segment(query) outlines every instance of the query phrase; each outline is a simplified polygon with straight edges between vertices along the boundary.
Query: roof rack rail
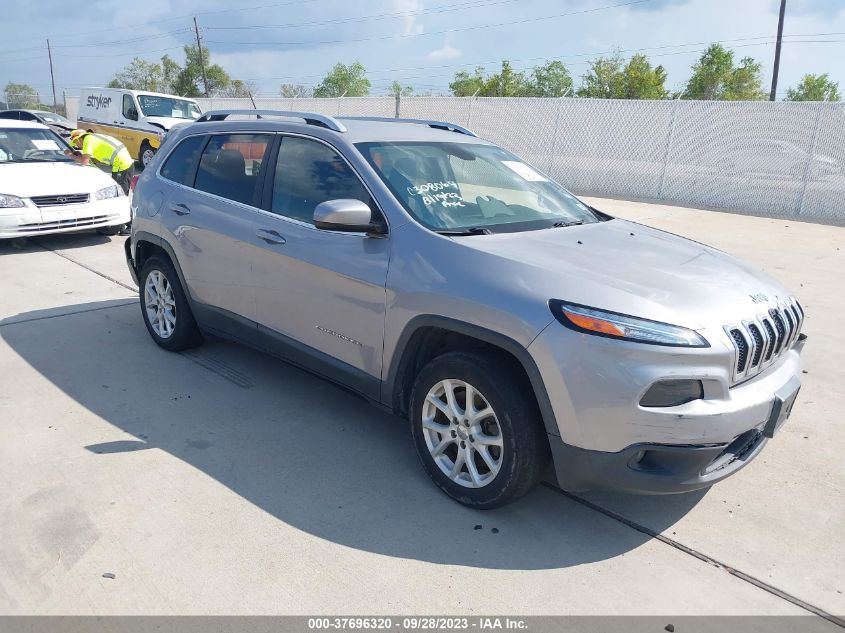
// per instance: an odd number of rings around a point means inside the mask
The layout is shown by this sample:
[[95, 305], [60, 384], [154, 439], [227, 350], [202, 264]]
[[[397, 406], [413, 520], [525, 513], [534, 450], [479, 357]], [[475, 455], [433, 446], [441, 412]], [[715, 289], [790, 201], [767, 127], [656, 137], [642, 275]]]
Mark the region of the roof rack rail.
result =
[[347, 132], [346, 127], [336, 119], [330, 116], [315, 113], [292, 111], [248, 109], [235, 109], [231, 110], [214, 110], [203, 113], [195, 122], [221, 121], [232, 115], [252, 115], [260, 118], [263, 116], [271, 116], [295, 118], [301, 118], [307, 124], [325, 128], [338, 132]]
[[447, 122], [431, 120], [404, 118], [382, 117], [373, 117], [363, 116], [359, 117], [352, 116], [348, 117], [338, 117], [344, 119], [366, 121], [406, 123], [421, 125], [425, 125], [429, 127], [460, 133], [468, 136], [477, 137], [475, 133], [465, 127], [455, 124]]

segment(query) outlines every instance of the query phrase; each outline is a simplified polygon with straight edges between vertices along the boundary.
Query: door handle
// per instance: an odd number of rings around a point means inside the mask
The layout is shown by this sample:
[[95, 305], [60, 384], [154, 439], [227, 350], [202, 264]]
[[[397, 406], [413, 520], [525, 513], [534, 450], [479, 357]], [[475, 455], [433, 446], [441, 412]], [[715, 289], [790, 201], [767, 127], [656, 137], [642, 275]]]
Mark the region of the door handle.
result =
[[285, 238], [275, 231], [274, 230], [258, 229], [256, 232], [256, 236], [260, 239], [270, 244], [285, 244], [286, 242]]
[[179, 215], [186, 215], [190, 213], [190, 209], [185, 205], [180, 203], [181, 204], [174, 204], [170, 206], [170, 210]]

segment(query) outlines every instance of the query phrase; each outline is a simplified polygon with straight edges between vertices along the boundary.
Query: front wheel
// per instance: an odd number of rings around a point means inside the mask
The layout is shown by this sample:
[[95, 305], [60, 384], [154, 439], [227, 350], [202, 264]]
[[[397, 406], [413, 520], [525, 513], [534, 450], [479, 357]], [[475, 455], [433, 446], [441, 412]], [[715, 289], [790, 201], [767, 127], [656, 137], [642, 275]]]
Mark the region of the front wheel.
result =
[[144, 322], [152, 338], [160, 347], [174, 352], [194, 347], [202, 342], [202, 337], [192, 314], [184, 291], [181, 286], [178, 276], [170, 262], [158, 257], [152, 257], [144, 263], [139, 277], [141, 310]]
[[156, 150], [151, 147], [147, 141], [144, 141], [141, 146], [140, 151], [139, 161], [141, 165], [142, 169], [146, 169], [149, 164], [152, 160], [156, 152]]
[[114, 236], [118, 234], [120, 230], [121, 226], [111, 226], [101, 227], [96, 230], [99, 235], [106, 236]]
[[451, 352], [435, 358], [418, 374], [412, 393], [411, 418], [413, 439], [420, 459], [434, 483], [455, 500], [473, 508], [486, 509], [501, 506], [522, 496], [534, 487], [546, 472], [550, 459], [549, 447], [538, 409], [527, 381], [511, 368], [511, 364], [498, 355], [463, 352]]

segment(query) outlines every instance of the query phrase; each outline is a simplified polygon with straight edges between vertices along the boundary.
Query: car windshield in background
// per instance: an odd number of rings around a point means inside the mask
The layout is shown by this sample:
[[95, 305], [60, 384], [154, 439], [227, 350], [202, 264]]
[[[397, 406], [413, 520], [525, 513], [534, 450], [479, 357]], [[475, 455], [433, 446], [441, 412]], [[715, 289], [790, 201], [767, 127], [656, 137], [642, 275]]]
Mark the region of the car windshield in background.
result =
[[71, 129], [75, 127], [69, 120], [62, 116], [48, 111], [39, 111], [35, 113], [47, 123], [59, 125]]
[[190, 120], [198, 118], [201, 114], [199, 107], [194, 103], [186, 100], [152, 95], [139, 95], [138, 100], [142, 111], [145, 116], [154, 116], [186, 119]]
[[435, 142], [386, 142], [355, 144], [407, 210], [423, 225], [436, 231], [476, 233], [499, 232], [514, 232], [597, 222], [597, 217], [588, 207], [560, 186], [536, 171], [515, 156], [498, 147], [478, 144]]
[[63, 154], [67, 147], [61, 139], [52, 131], [48, 129], [28, 128], [5, 128], [0, 125], [0, 164], [14, 162], [64, 162], [73, 160]]

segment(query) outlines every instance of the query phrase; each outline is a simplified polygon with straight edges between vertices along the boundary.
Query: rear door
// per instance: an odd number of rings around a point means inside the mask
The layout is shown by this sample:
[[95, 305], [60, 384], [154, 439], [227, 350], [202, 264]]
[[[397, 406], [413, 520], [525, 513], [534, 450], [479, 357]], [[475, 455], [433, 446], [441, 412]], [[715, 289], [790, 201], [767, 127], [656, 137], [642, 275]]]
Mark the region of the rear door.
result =
[[[187, 137], [168, 158], [162, 168], [162, 177], [167, 178], [167, 167], [185, 143], [192, 142], [194, 146], [186, 146], [185, 157], [198, 153], [193, 159], [197, 167], [181, 183], [175, 182], [169, 187], [162, 211], [162, 234], [174, 247], [192, 296], [198, 302], [224, 316], [255, 321], [255, 301], [253, 292], [251, 252], [258, 195], [258, 173], [265, 154], [269, 151], [274, 135], [265, 133], [205, 134], [200, 142]], [[250, 158], [244, 157], [244, 148], [248, 148]]]
[[381, 372], [386, 294], [385, 287], [391, 241], [386, 237], [371, 237], [363, 233], [345, 233], [317, 229], [313, 224], [313, 211], [319, 203], [330, 199], [353, 198], [368, 202], [375, 214], [380, 214], [367, 189], [346, 160], [331, 146], [312, 138], [287, 135], [282, 137], [275, 160], [266, 176], [272, 190], [265, 198], [265, 209], [256, 220], [256, 243], [254, 267], [257, 317], [260, 331], [283, 343], [295, 342], [306, 359], [298, 358], [302, 362], [316, 361], [339, 371], [341, 380], [366, 393], [375, 388]]

